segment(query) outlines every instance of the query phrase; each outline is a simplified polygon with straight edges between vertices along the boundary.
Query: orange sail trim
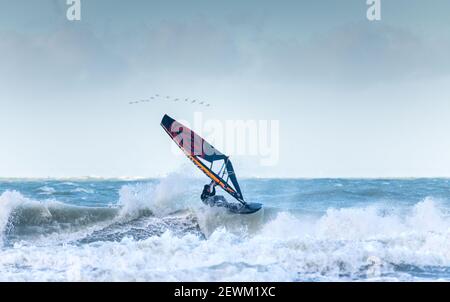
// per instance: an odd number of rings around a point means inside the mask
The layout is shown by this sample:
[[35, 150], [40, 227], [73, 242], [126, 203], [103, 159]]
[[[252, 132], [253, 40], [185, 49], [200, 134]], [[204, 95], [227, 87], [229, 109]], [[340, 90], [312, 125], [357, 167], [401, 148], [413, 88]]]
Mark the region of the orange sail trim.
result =
[[229, 186], [228, 186], [222, 181], [213, 173], [208, 169], [197, 159], [193, 156], [189, 155], [187, 155], [190, 160], [193, 161], [196, 166], [209, 177], [216, 183], [224, 189], [230, 193], [234, 193], [235, 191]]

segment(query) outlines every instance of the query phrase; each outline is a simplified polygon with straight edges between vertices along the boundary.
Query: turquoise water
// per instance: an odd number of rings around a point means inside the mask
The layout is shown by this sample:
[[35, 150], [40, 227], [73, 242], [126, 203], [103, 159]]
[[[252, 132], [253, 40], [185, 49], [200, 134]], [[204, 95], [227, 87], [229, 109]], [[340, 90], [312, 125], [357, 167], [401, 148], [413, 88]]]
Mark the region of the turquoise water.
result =
[[230, 214], [223, 209], [206, 207], [198, 200], [204, 180], [175, 174], [161, 179], [132, 181], [91, 179], [77, 180], [0, 180], [0, 280], [105, 281], [303, 281], [365, 280], [386, 281], [450, 280], [450, 179], [381, 179], [377, 180], [349, 179], [245, 179], [240, 182], [247, 201], [264, 203], [264, 210], [248, 216]]

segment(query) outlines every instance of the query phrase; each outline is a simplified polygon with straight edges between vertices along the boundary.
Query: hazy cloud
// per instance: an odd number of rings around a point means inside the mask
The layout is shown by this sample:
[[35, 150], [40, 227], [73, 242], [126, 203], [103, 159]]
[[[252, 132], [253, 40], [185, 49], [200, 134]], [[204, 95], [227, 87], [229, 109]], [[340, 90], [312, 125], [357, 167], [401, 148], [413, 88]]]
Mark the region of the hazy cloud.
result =
[[331, 83], [351, 85], [355, 88], [372, 84], [394, 82], [417, 78], [441, 76], [450, 74], [450, 62], [449, 58], [450, 48], [447, 40], [437, 41], [433, 43], [406, 30], [384, 25], [375, 25], [355, 24], [341, 27], [306, 41], [293, 40], [271, 40], [261, 54], [262, 68], [263, 74], [293, 80], [299, 80], [305, 83], [331, 84]]
[[139, 41], [139, 45], [135, 45], [141, 50], [131, 61], [135, 67], [142, 71], [146, 69], [151, 73], [172, 73], [189, 77], [189, 75], [214, 77], [218, 77], [235, 72], [241, 68], [243, 63], [241, 59], [239, 48], [236, 41], [229, 33], [214, 26], [202, 18], [197, 18], [190, 22], [164, 22], [156, 26], [149, 29], [143, 33], [143, 40]]
[[68, 27], [63, 28], [49, 33], [36, 33], [30, 34], [7, 31], [0, 32], [0, 66], [2, 66], [2, 73], [0, 73], [0, 80], [7, 85], [11, 91], [23, 88], [45, 91], [51, 89], [55, 91], [81, 89], [85, 90], [100, 89], [110, 86], [123, 77], [127, 67], [125, 62], [118, 56], [109, 51], [91, 31], [83, 27], [72, 28]]

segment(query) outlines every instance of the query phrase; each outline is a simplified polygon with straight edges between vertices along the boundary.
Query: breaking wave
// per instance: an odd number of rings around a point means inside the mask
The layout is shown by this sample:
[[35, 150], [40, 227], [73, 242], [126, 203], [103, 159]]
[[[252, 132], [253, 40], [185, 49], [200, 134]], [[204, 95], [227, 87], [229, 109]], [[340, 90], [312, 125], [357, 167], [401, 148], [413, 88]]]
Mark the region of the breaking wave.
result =
[[21, 193], [14, 191], [6, 191], [0, 197], [0, 232], [2, 240], [16, 238], [21, 239], [36, 236], [44, 236], [52, 233], [76, 231], [88, 226], [98, 224], [113, 219], [117, 213], [117, 209], [111, 208], [99, 208], [75, 206], [52, 200], [46, 201], [38, 201], [24, 197]]
[[28, 198], [15, 191], [6, 191], [0, 197], [0, 230], [4, 243], [13, 247], [0, 249], [0, 280], [79, 281], [300, 281], [357, 280], [428, 280], [430, 273], [435, 279], [450, 280], [450, 215], [447, 206], [439, 200], [429, 197], [409, 207], [395, 207], [378, 204], [340, 208], [330, 208], [319, 214], [305, 214], [301, 211], [267, 208], [253, 215], [232, 215], [222, 209], [203, 206], [185, 189], [192, 180], [175, 175], [154, 184], [142, 183], [123, 185], [119, 192], [119, 200], [108, 207], [99, 208], [75, 206], [52, 200], [39, 201]]

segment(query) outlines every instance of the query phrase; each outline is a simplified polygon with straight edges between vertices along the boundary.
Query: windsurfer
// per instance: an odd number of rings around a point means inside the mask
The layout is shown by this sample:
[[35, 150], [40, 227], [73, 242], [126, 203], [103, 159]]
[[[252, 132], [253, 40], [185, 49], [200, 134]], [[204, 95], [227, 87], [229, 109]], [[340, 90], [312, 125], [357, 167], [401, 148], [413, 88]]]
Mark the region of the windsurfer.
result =
[[210, 184], [206, 184], [201, 195], [201, 199], [203, 203], [212, 207], [213, 206], [224, 206], [226, 202], [226, 200], [223, 196], [219, 195], [216, 196], [216, 192], [215, 188], [216, 184], [212, 182]]

